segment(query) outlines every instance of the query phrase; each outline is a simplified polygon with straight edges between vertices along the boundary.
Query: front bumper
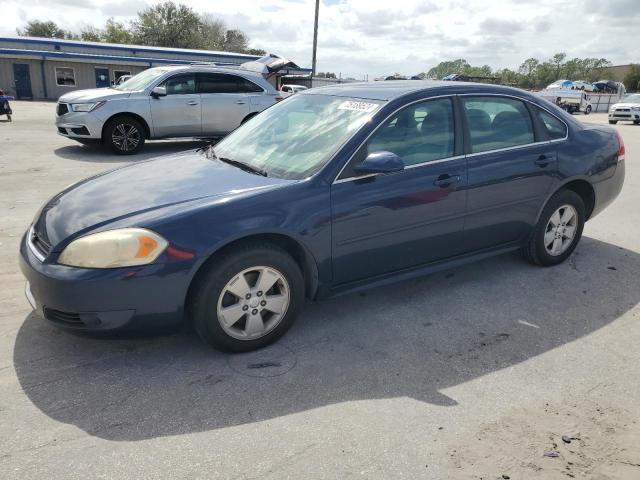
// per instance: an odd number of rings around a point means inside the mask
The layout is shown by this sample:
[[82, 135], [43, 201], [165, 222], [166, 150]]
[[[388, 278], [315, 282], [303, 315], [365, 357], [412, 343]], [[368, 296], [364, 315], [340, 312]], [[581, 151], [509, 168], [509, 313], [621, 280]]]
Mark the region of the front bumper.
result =
[[71, 138], [94, 140], [100, 140], [102, 136], [103, 121], [90, 112], [69, 112], [62, 115], [56, 115], [55, 123], [59, 134]]
[[640, 110], [634, 110], [630, 108], [624, 108], [622, 109], [610, 110], [608, 114], [608, 120], [625, 121], [640, 121]]
[[20, 245], [20, 267], [27, 281], [25, 292], [27, 298], [37, 314], [61, 327], [75, 330], [94, 331], [115, 330], [130, 327], [145, 329], [179, 324], [183, 319], [183, 308], [190, 278], [188, 266], [181, 262], [149, 265], [141, 267], [106, 269], [89, 269], [69, 267], [39, 260], [28, 245], [25, 234]]

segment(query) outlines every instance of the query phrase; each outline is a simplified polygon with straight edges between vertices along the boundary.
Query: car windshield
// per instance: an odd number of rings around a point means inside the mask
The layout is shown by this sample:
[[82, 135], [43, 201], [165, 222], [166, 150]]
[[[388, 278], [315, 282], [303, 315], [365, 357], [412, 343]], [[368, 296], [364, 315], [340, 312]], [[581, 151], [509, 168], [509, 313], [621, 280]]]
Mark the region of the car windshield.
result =
[[268, 109], [233, 132], [213, 148], [213, 153], [219, 158], [226, 158], [241, 162], [264, 171], [267, 175], [285, 179], [303, 179], [317, 172], [352, 134], [367, 122], [383, 102], [373, 100], [310, 94], [302, 94], [292, 96]]
[[150, 68], [136, 75], [119, 85], [113, 87], [114, 89], [122, 91], [138, 91], [143, 90], [149, 86], [153, 81], [168, 71], [167, 69], [161, 68]]
[[632, 94], [634, 95], [630, 95], [626, 96], [623, 100], [626, 102], [633, 103], [640, 103], [640, 94]]

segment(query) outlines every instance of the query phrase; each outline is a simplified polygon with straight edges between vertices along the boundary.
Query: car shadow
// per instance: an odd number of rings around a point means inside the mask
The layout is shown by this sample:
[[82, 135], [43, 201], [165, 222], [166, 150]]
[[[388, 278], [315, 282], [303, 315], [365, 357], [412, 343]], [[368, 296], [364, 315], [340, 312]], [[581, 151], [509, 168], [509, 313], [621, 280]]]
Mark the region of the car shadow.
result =
[[110, 163], [135, 162], [145, 160], [164, 155], [172, 154], [189, 150], [194, 150], [211, 142], [211, 140], [187, 139], [179, 140], [162, 140], [149, 142], [145, 143], [142, 151], [134, 155], [119, 155], [115, 154], [109, 149], [99, 144], [87, 144], [89, 145], [76, 144], [60, 147], [54, 150], [55, 155], [61, 158], [78, 161], [100, 163]]
[[640, 254], [586, 237], [572, 257], [560, 267], [540, 268], [525, 264], [517, 255], [505, 255], [413, 281], [309, 304], [290, 332], [275, 345], [249, 354], [230, 355], [217, 352], [200, 343], [192, 333], [182, 332], [160, 337], [108, 339], [87, 338], [65, 333], [30, 314], [24, 321], [15, 341], [14, 366], [23, 391], [34, 405], [54, 420], [77, 426], [89, 434], [109, 440], [130, 441], [203, 431], [256, 422], [343, 402], [357, 400], [407, 397], [447, 408], [458, 404], [456, 399], [443, 392], [448, 388], [514, 365], [592, 333], [619, 318], [640, 301]]

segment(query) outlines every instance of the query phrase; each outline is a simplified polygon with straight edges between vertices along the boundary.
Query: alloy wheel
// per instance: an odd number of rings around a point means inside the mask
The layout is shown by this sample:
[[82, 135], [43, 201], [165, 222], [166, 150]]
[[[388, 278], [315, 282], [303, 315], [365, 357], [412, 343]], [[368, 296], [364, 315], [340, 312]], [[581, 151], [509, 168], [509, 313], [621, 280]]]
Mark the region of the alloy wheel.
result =
[[558, 208], [550, 218], [545, 229], [544, 240], [544, 245], [547, 252], [553, 256], [559, 256], [566, 252], [570, 247], [574, 239], [577, 230], [578, 216], [576, 209], [572, 206], [567, 204]]
[[139, 145], [141, 136], [138, 128], [133, 125], [124, 123], [117, 124], [112, 133], [112, 140], [114, 145], [121, 151], [126, 152], [133, 150]]
[[244, 340], [253, 340], [264, 336], [273, 331], [285, 316], [290, 302], [290, 288], [284, 275], [274, 268], [265, 266], [257, 266], [243, 270], [232, 278], [222, 290], [217, 303], [217, 318], [224, 331], [233, 338]]

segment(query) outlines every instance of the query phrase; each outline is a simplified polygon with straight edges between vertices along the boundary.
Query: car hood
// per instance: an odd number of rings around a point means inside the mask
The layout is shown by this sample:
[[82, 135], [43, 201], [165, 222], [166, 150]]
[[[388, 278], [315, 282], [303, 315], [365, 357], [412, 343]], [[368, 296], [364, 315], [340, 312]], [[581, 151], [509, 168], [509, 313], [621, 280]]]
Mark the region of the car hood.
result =
[[131, 216], [186, 202], [220, 196], [234, 197], [247, 195], [293, 182], [293, 181], [259, 176], [207, 157], [199, 152], [189, 152], [176, 155], [172, 155], [111, 171], [82, 181], [61, 192], [44, 205], [35, 220], [34, 229], [38, 236], [55, 249], [59, 243], [71, 236], [85, 233], [116, 221], [121, 221]]
[[640, 107], [640, 103], [630, 103], [620, 102], [622, 103], [617, 103], [613, 105], [612, 104], [612, 108], [625, 108]]
[[114, 98], [126, 98], [130, 96], [131, 92], [127, 91], [121, 91], [110, 88], [96, 88], [92, 89], [80, 90], [67, 93], [61, 96], [58, 101], [65, 103], [72, 103], [88, 102], [104, 100], [108, 100]]

